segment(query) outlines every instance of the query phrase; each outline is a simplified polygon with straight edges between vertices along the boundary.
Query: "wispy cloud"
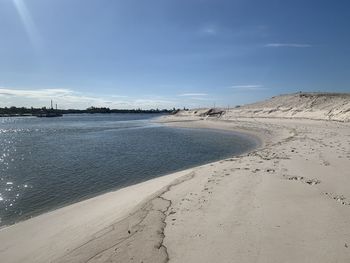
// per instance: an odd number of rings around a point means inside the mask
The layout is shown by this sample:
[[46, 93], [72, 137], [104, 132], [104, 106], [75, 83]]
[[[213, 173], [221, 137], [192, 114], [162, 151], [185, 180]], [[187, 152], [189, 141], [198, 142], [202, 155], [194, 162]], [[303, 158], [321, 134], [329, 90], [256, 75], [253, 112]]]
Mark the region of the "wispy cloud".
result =
[[126, 96], [112, 94], [104, 96], [79, 92], [69, 89], [13, 89], [0, 87], [0, 106], [14, 106], [39, 107], [48, 106], [52, 98], [56, 104], [57, 102], [60, 108], [78, 108], [83, 109], [91, 106], [117, 108], [153, 108], [157, 107], [162, 108], [168, 108], [176, 106], [174, 101], [160, 98], [134, 98]]
[[309, 48], [313, 46], [309, 44], [297, 43], [269, 43], [264, 46], [266, 47], [277, 48], [281, 48], [285, 47], [290, 48]]
[[199, 29], [199, 33], [202, 35], [210, 36], [215, 35], [217, 34], [218, 30], [217, 26], [211, 25], [207, 25], [205, 26], [204, 26]]
[[241, 39], [250, 38], [257, 38], [264, 37], [268, 36], [268, 27], [265, 25], [256, 25], [242, 26], [228, 27], [224, 25], [220, 25], [215, 23], [210, 23], [204, 25], [198, 29], [199, 34], [203, 36], [214, 36], [219, 35], [225, 37]]
[[7, 96], [20, 96], [39, 99], [45, 99], [55, 97], [63, 97], [71, 95], [74, 91], [67, 89], [36, 89], [32, 90], [22, 89], [16, 89], [0, 88], [0, 95]]
[[180, 96], [187, 96], [191, 97], [196, 96], [208, 96], [208, 94], [204, 93], [184, 93], [182, 94], [177, 95]]
[[258, 84], [251, 85], [253, 84], [250, 84], [246, 85], [234, 85], [229, 88], [237, 90], [256, 91], [261, 90], [266, 90], [267, 88], [262, 85], [256, 85]]

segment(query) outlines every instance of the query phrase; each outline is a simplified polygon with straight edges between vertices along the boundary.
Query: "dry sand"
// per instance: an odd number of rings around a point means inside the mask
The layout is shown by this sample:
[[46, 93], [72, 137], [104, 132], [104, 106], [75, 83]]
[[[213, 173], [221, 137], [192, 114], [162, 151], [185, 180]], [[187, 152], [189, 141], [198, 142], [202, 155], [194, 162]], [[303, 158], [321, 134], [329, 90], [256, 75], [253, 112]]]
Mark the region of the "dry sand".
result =
[[[159, 121], [171, 126], [198, 128], [210, 128], [241, 131], [258, 137], [263, 144], [255, 151], [159, 178], [90, 199], [37, 217], [0, 230], [0, 262], [220, 262], [350, 262], [350, 123], [304, 119], [265, 118], [243, 118], [233, 113], [225, 113], [219, 118], [200, 115], [205, 111], [181, 112], [177, 115], [164, 117]], [[336, 115], [343, 120], [346, 116]]]
[[166, 223], [164, 244], [167, 248], [170, 262], [350, 262], [350, 161], [350, 126], [346, 124], [321, 121], [299, 120], [251, 119], [242, 119], [230, 122], [202, 120], [182, 123], [176, 122], [171, 124], [190, 127], [242, 128], [261, 129], [260, 134], [265, 134], [265, 145], [252, 153], [225, 160], [196, 170], [196, 176], [192, 180], [177, 186], [173, 191], [166, 193], [164, 197], [172, 201], [171, 211], [176, 212], [166, 217]]

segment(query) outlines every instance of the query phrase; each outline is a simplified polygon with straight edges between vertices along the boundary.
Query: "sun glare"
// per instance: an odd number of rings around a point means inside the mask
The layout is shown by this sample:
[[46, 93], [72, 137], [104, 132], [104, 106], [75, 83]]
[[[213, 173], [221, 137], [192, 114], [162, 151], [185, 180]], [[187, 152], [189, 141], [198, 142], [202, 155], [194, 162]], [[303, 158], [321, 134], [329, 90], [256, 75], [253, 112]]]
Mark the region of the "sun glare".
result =
[[13, 0], [14, 5], [19, 15], [27, 34], [32, 44], [37, 48], [41, 46], [41, 39], [39, 33], [30, 13], [24, 1], [22, 0]]

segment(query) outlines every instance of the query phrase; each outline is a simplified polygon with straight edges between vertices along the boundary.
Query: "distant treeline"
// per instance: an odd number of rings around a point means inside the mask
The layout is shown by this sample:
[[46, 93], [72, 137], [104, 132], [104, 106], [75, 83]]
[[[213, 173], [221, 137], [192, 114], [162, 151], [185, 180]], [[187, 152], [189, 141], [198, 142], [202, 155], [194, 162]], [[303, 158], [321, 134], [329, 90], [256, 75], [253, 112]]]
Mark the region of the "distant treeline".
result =
[[171, 110], [165, 109], [152, 109], [148, 110], [138, 109], [112, 109], [104, 107], [90, 107], [84, 110], [72, 109], [62, 110], [64, 109], [53, 109], [45, 107], [41, 108], [9, 107], [5, 107], [0, 109], [0, 116], [32, 116], [49, 113], [70, 114], [77, 114], [88, 113], [92, 114], [99, 113], [153, 113], [170, 113], [176, 110], [175, 108]]

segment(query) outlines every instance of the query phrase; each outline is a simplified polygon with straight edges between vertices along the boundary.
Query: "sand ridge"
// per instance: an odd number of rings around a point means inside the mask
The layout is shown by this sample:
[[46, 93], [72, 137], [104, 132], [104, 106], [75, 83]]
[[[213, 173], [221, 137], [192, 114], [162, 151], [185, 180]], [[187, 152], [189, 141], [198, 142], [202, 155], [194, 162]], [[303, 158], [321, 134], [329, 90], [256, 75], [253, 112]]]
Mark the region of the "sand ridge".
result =
[[196, 109], [185, 111], [179, 111], [176, 116], [184, 116], [188, 117], [192, 116], [199, 117], [218, 116], [223, 120], [231, 120], [235, 118], [271, 118], [294, 119], [328, 120], [346, 122], [350, 122], [350, 93], [336, 93], [298, 92], [298, 93], [275, 96], [269, 99], [250, 104], [242, 105], [238, 105], [233, 108], [200, 109]]

